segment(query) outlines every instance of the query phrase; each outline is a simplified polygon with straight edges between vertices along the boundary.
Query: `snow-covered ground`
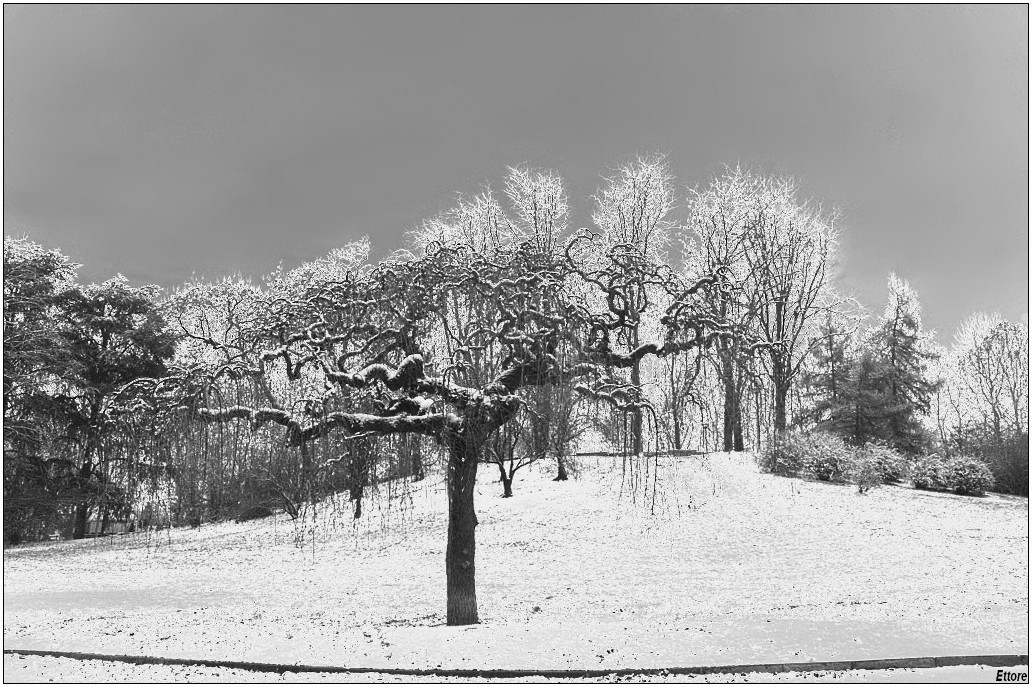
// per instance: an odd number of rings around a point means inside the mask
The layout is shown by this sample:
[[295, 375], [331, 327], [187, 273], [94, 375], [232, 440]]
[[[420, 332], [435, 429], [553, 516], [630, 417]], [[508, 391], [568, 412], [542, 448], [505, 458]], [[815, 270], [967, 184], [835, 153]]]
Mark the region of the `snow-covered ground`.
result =
[[[628, 498], [629, 479], [614, 459], [598, 459], [578, 480], [558, 484], [533, 467], [517, 474], [514, 498], [504, 500], [492, 466], [480, 468], [477, 573], [481, 625], [451, 629], [443, 624], [446, 497], [440, 480], [430, 479], [369, 502], [357, 526], [345, 513], [317, 510], [315, 535], [298, 549], [294, 527], [285, 516], [245, 523], [19, 547], [4, 552], [4, 647], [336, 666], [447, 668], [636, 668], [1028, 652], [1028, 499], [1009, 497], [972, 498], [887, 486], [861, 496], [851, 487], [761, 475], [747, 455], [714, 455], [661, 460], [656, 510]], [[62, 660], [5, 658], [5, 676], [22, 664], [48, 670]], [[637, 496], [642, 496], [645, 474], [639, 474]]]

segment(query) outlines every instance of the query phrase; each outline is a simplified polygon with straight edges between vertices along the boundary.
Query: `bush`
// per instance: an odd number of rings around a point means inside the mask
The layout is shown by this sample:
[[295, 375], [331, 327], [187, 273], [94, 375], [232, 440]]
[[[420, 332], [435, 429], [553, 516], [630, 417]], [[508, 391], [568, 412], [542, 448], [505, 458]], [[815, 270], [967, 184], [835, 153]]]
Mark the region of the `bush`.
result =
[[841, 480], [845, 474], [850, 462], [850, 451], [840, 437], [824, 432], [815, 432], [808, 434], [797, 432], [790, 432], [781, 437], [767, 450], [762, 453], [759, 459], [760, 464], [763, 469], [776, 474], [791, 475], [806, 475], [822, 481]]
[[841, 438], [833, 434], [822, 432], [815, 432], [807, 436], [808, 446], [803, 459], [803, 473], [822, 481], [835, 481], [843, 479], [849, 467], [852, 453], [849, 448]]
[[865, 493], [873, 487], [880, 485], [884, 479], [882, 466], [875, 453], [871, 451], [866, 447], [861, 447], [853, 450], [846, 473], [847, 479], [858, 487], [859, 493]]
[[762, 470], [776, 474], [796, 476], [802, 471], [804, 457], [808, 450], [808, 441], [806, 435], [799, 432], [793, 431], [780, 436], [766, 449], [760, 455], [758, 461]]
[[960, 495], [973, 495], [982, 496], [993, 486], [994, 482], [992, 472], [986, 464], [977, 458], [962, 456], [949, 460], [944, 466], [943, 481], [946, 488]]
[[993, 474], [989, 467], [978, 458], [961, 456], [944, 460], [934, 455], [922, 457], [913, 468], [912, 479], [913, 485], [919, 489], [939, 489], [952, 491], [959, 495], [984, 495], [994, 484]]
[[907, 478], [910, 471], [910, 461], [906, 457], [890, 447], [880, 444], [873, 443], [865, 446], [861, 450], [871, 457], [876, 464], [882, 481], [890, 484], [897, 483]]
[[872, 443], [861, 447], [853, 448], [850, 454], [846, 474], [847, 479], [858, 486], [858, 490], [863, 493], [875, 486], [885, 483], [898, 483], [911, 471], [908, 459], [893, 449], [881, 444]]
[[939, 456], [932, 454], [918, 458], [911, 471], [911, 480], [914, 487], [918, 489], [945, 489], [945, 463]]
[[1029, 496], [1029, 436], [1027, 432], [1011, 434], [1000, 443], [985, 446], [980, 454], [994, 475], [994, 488], [999, 491], [1024, 496]]

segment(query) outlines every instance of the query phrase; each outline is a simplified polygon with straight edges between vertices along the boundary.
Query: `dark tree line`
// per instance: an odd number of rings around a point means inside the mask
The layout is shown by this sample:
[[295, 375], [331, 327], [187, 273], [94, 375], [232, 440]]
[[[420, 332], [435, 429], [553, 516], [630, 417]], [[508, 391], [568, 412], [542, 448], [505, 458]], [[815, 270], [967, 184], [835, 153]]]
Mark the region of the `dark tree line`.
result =
[[12, 542], [24, 538], [24, 528], [38, 530], [53, 524], [62, 510], [74, 509], [72, 537], [85, 537], [89, 512], [98, 510], [102, 517], [127, 510], [129, 501], [124, 477], [138, 469], [134, 430], [105, 412], [105, 403], [125, 385], [140, 376], [159, 376], [165, 373], [165, 362], [173, 353], [174, 338], [158, 311], [154, 288], [133, 288], [121, 277], [96, 285], [80, 286], [74, 282], [76, 266], [56, 251], [46, 251], [26, 241], [4, 239], [4, 329], [5, 541]]

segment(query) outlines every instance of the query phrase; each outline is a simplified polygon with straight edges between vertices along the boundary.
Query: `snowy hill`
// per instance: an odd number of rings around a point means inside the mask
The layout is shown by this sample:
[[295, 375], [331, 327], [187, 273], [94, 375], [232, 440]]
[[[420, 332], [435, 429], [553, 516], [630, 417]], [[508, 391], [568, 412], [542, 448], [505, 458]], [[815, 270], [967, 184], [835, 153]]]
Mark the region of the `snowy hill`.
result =
[[295, 545], [297, 531], [287, 516], [154, 533], [24, 546], [4, 552], [4, 647], [359, 666], [555, 668], [609, 668], [1028, 652], [1028, 499], [1010, 497], [971, 498], [888, 486], [860, 496], [852, 486], [810, 482], [761, 474], [747, 454], [661, 458], [655, 501], [642, 498], [655, 475], [624, 471], [619, 458], [588, 459], [580, 479], [559, 484], [532, 467], [517, 474], [514, 498], [503, 500], [493, 465], [481, 467], [477, 499], [477, 578], [481, 625], [454, 629], [443, 625], [446, 498], [440, 478], [381, 490], [357, 523], [349, 518], [347, 504], [322, 504], [306, 522], [303, 548]]

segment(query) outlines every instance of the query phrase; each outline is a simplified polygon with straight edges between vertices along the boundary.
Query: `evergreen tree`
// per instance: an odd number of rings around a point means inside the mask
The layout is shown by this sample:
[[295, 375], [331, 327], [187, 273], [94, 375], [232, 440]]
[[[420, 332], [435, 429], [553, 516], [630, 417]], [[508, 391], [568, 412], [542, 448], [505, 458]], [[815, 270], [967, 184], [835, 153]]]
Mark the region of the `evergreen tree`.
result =
[[849, 435], [848, 427], [850, 420], [847, 410], [846, 396], [848, 392], [850, 365], [849, 349], [852, 344], [852, 331], [843, 324], [836, 321], [830, 311], [818, 332], [819, 344], [812, 348], [808, 367], [802, 378], [802, 385], [809, 393], [811, 405], [807, 414], [810, 423], [820, 428], [845, 436]]
[[75, 364], [61, 379], [54, 397], [55, 416], [63, 426], [63, 434], [73, 446], [78, 478], [90, 485], [90, 496], [76, 506], [73, 538], [85, 537], [90, 508], [101, 503], [116, 490], [110, 471], [112, 461], [129, 457], [112, 448], [118, 439], [119, 424], [107, 412], [106, 401], [124, 385], [140, 377], [156, 377], [165, 373], [165, 362], [174, 352], [174, 338], [167, 330], [156, 305], [157, 287], [130, 287], [124, 277], [119, 276], [102, 284], [76, 288], [69, 293], [60, 315], [60, 326], [64, 329], [68, 352]]
[[920, 453], [929, 440], [920, 418], [930, 412], [932, 398], [940, 382], [930, 376], [929, 365], [939, 357], [934, 348], [931, 334], [923, 330], [921, 320], [921, 308], [918, 295], [909, 283], [893, 274], [889, 279], [889, 299], [880, 326], [875, 329], [875, 352], [884, 366], [884, 392], [888, 401], [886, 421], [887, 434], [884, 438], [889, 444], [904, 452], [912, 454]]
[[61, 309], [73, 284], [77, 266], [57, 250], [47, 250], [25, 239], [5, 238], [3, 272], [4, 316], [3, 337], [4, 545], [37, 537], [50, 530], [61, 515], [62, 505], [66, 500], [76, 498], [77, 486], [73, 468], [51, 450], [54, 436], [52, 387], [61, 375], [68, 372], [73, 362], [62, 330], [55, 325], [53, 318]]
[[[919, 296], [906, 281], [891, 274], [889, 281], [889, 297], [883, 317], [867, 334], [845, 368], [844, 373], [835, 380], [835, 400], [830, 396], [831, 379], [825, 379], [827, 398], [821, 407], [827, 414], [827, 427], [858, 446], [877, 440], [912, 456], [927, 449], [929, 435], [921, 421], [930, 411], [932, 398], [939, 384], [930, 371], [930, 364], [938, 358], [930, 333], [922, 329]], [[825, 358], [842, 361], [842, 355], [833, 350]]]

